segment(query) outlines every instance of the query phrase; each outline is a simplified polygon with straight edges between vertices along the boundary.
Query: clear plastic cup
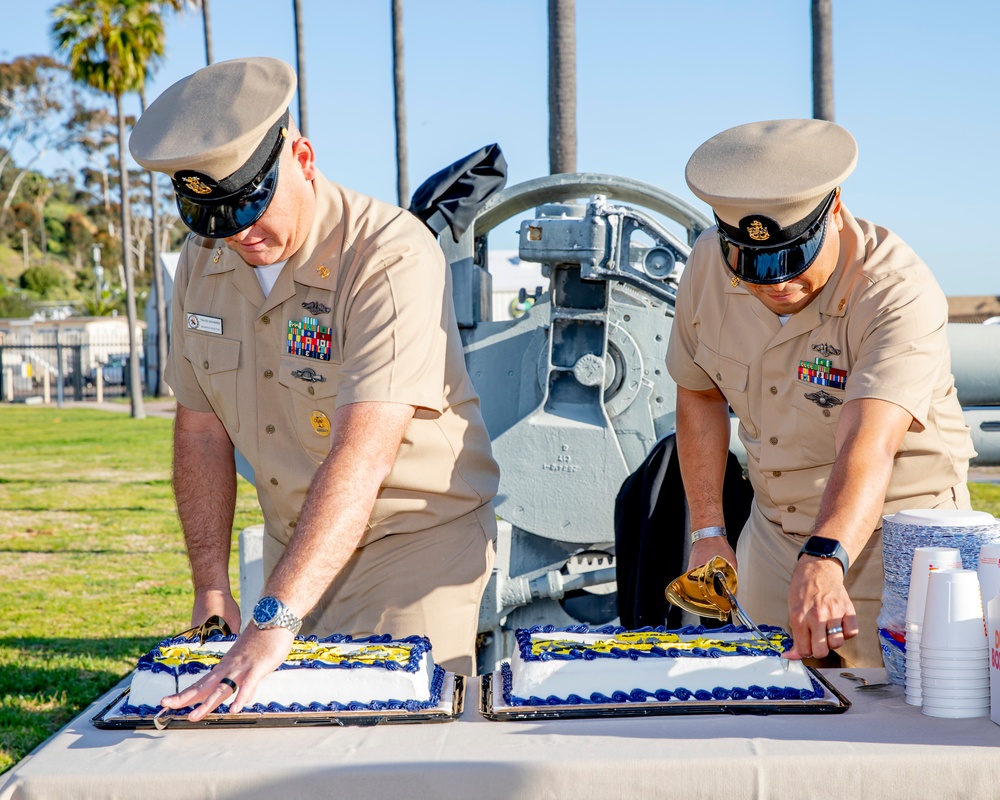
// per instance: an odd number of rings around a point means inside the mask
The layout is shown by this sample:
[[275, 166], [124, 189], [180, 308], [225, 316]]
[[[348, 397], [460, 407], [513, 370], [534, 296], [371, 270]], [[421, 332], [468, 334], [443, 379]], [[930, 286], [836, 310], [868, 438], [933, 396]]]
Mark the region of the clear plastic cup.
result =
[[910, 577], [905, 619], [908, 633], [911, 625], [922, 627], [930, 572], [942, 569], [958, 569], [962, 567], [961, 554], [958, 548], [938, 547], [917, 547], [914, 551]]
[[958, 569], [941, 569], [929, 572], [921, 643], [923, 652], [928, 648], [949, 650], [962, 649], [978, 649], [988, 645], [978, 577], [976, 570]]

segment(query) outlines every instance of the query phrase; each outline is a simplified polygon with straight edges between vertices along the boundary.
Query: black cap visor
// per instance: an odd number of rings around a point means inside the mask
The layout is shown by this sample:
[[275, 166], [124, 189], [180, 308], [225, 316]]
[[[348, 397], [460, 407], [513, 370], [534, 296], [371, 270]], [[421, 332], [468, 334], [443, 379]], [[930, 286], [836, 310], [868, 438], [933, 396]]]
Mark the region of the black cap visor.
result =
[[727, 266], [740, 280], [761, 285], [776, 284], [793, 279], [807, 270], [815, 260], [825, 241], [830, 208], [837, 193], [831, 193], [816, 220], [794, 239], [771, 247], [752, 246], [736, 241], [727, 232], [724, 225], [719, 220], [718, 233], [723, 257]]
[[278, 183], [279, 172], [277, 160], [272, 168], [259, 183], [251, 186], [232, 196], [210, 204], [199, 203], [178, 193], [176, 198], [180, 216], [187, 227], [199, 235], [209, 238], [224, 238], [232, 236], [248, 228], [258, 221], [267, 209]]

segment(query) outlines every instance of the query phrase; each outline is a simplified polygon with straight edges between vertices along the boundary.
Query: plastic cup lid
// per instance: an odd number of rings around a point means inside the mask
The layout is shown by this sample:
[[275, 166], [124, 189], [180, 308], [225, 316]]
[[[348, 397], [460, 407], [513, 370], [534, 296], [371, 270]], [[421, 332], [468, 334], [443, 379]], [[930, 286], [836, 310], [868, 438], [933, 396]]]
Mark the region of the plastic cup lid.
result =
[[991, 525], [997, 521], [989, 512], [958, 509], [915, 509], [899, 511], [892, 515], [887, 515], [884, 519], [898, 525], [908, 525], [930, 527], [971, 527]]

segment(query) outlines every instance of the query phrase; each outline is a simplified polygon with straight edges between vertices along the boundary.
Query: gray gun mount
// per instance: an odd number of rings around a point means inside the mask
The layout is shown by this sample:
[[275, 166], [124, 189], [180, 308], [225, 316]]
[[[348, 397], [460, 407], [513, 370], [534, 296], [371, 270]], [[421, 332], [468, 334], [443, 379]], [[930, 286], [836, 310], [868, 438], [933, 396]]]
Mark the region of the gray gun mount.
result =
[[[613, 516], [615, 499], [623, 480], [640, 465], [656, 442], [674, 431], [676, 390], [664, 367], [677, 283], [696, 237], [712, 223], [704, 214], [660, 188], [630, 179], [600, 174], [559, 174], [510, 187], [490, 198], [459, 242], [446, 235], [439, 237], [452, 269], [454, 298], [470, 374], [478, 392], [502, 476], [495, 508], [501, 521], [496, 565], [481, 607], [478, 649], [479, 671], [490, 671], [513, 650], [513, 630], [534, 625], [604, 624], [617, 621]], [[978, 453], [974, 465], [1000, 465], [1000, 325], [949, 325], [956, 385]], [[491, 280], [488, 270], [488, 233], [501, 223], [533, 208], [535, 217], [519, 223], [519, 253], [521, 260], [541, 263], [550, 287], [519, 320], [491, 321]], [[678, 223], [684, 235], [675, 235], [647, 210]], [[730, 449], [745, 464], [734, 421]]]

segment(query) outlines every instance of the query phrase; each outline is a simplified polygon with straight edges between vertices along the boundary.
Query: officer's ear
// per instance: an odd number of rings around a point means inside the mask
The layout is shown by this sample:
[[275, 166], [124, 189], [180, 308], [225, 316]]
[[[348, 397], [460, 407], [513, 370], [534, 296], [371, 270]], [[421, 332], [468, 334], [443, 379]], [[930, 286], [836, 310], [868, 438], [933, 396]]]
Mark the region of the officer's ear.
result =
[[303, 176], [306, 181], [313, 181], [316, 175], [315, 156], [313, 148], [309, 139], [303, 136], [301, 136], [292, 142], [291, 147], [292, 157], [302, 170]]
[[844, 224], [842, 209], [841, 191], [840, 187], [837, 187], [836, 194], [830, 213], [832, 215], [833, 221], [838, 231], [843, 230]]

